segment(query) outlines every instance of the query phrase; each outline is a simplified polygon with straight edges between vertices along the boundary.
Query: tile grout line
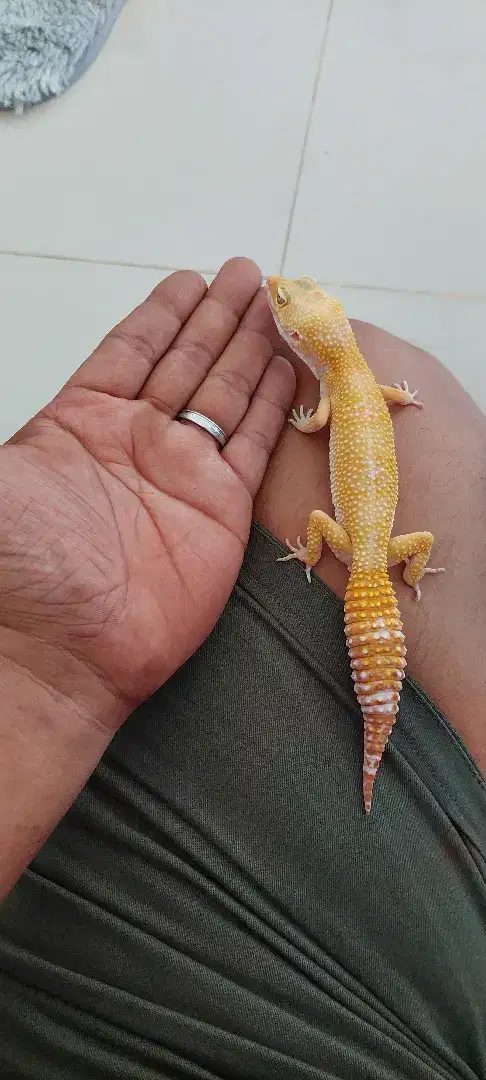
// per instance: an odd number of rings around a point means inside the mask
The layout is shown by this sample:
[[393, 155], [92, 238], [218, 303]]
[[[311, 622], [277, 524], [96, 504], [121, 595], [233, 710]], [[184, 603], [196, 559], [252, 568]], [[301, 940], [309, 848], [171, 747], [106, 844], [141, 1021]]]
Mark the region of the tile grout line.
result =
[[[152, 263], [139, 263], [130, 261], [103, 259], [54, 253], [45, 253], [34, 251], [20, 251], [0, 248], [0, 257], [26, 258], [53, 261], [69, 262], [77, 264], [83, 264], [95, 266], [106, 266], [126, 268], [130, 269], [153, 270], [174, 273], [182, 268]], [[215, 276], [218, 271], [207, 269], [197, 269], [195, 272], [209, 276]]]
[[290, 238], [296, 206], [303, 170], [317, 95], [321, 76], [334, 6], [334, 0], [330, 0], [328, 15], [318, 56], [317, 68], [304, 135], [302, 147], [290, 209], [279, 272], [283, 274]]
[[342, 281], [319, 279], [319, 285], [334, 289], [347, 289], [357, 291], [366, 291], [387, 294], [394, 294], [403, 296], [424, 297], [432, 297], [440, 299], [446, 299], [454, 301], [469, 301], [482, 303], [486, 302], [486, 294], [463, 293], [457, 292], [428, 289], [414, 289], [380, 285], [357, 283]]
[[[204, 276], [213, 277], [217, 276], [218, 270], [206, 268], [185, 268], [149, 263], [140, 263], [129, 261], [101, 259], [70, 255], [56, 254], [27, 251], [23, 252], [14, 250], [0, 248], [0, 257], [8, 257], [52, 261], [57, 261], [92, 266], [98, 266], [119, 267], [123, 269], [148, 270], [160, 271], [164, 273], [172, 273], [185, 269], [190, 269]], [[486, 303], [486, 294], [465, 293], [444, 291], [429, 289], [414, 289], [347, 281], [342, 281], [320, 278], [318, 283], [327, 289], [347, 289], [357, 291], [364, 291], [405, 296], [430, 297], [455, 301], [469, 301], [481, 303]]]

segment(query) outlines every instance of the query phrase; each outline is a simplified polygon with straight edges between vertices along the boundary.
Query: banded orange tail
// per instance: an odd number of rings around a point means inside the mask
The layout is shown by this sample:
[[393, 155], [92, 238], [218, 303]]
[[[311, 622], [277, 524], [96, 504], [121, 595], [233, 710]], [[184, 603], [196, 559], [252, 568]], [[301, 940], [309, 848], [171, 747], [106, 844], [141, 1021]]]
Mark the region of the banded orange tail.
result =
[[374, 781], [398, 711], [400, 691], [406, 667], [404, 637], [396, 598], [387, 570], [356, 570], [352, 569], [345, 596], [345, 631], [355, 689], [364, 719], [363, 795], [366, 813], [370, 813]]

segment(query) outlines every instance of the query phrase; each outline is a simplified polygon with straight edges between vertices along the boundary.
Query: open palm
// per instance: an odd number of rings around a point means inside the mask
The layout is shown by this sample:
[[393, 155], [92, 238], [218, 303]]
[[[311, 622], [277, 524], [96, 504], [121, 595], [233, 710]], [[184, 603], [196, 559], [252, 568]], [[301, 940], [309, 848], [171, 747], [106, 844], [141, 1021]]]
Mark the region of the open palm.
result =
[[[201, 276], [186, 271], [174, 274], [110, 334], [53, 401], [0, 451], [0, 625], [7, 631], [71, 656], [92, 670], [131, 707], [155, 689], [197, 648], [218, 619], [239, 571], [250, 526], [253, 500], [292, 397], [294, 383], [291, 365], [281, 357], [272, 357], [271, 324], [257, 267], [245, 260], [230, 260], [208, 290]], [[221, 454], [214, 439], [195, 426], [174, 419], [188, 405], [213, 418], [231, 438]]]

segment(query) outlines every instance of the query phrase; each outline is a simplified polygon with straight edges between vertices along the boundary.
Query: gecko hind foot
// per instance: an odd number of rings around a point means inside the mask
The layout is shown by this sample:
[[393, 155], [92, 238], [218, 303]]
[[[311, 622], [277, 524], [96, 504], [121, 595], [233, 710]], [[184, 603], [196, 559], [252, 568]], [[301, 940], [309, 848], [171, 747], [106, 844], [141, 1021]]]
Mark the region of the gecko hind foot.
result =
[[308, 582], [311, 583], [311, 567], [307, 560], [307, 549], [301, 542], [301, 537], [297, 536], [297, 546], [292, 545], [287, 538], [286, 543], [290, 550], [290, 554], [278, 558], [277, 561], [285, 562], [295, 559], [304, 563], [304, 568]]
[[[425, 574], [438, 574], [446, 572], [446, 568], [437, 568], [425, 567], [422, 573], [420, 580], [420, 582]], [[411, 585], [411, 587], [414, 591], [416, 601], [421, 601], [421, 591], [420, 586], [418, 581], [415, 585]], [[405, 559], [406, 566], [410, 562], [411, 556]], [[407, 584], [411, 583], [406, 582]]]

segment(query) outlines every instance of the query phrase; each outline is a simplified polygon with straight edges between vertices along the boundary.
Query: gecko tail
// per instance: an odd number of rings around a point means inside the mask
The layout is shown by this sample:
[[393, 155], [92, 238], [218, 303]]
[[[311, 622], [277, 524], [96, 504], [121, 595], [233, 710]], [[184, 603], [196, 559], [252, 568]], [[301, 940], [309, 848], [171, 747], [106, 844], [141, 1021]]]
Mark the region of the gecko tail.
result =
[[366, 814], [370, 812], [375, 778], [398, 711], [400, 694], [406, 665], [405, 657], [406, 653], [402, 624], [395, 594], [386, 568], [369, 570], [353, 567], [345, 596], [345, 631], [355, 689], [364, 720], [363, 795]]

